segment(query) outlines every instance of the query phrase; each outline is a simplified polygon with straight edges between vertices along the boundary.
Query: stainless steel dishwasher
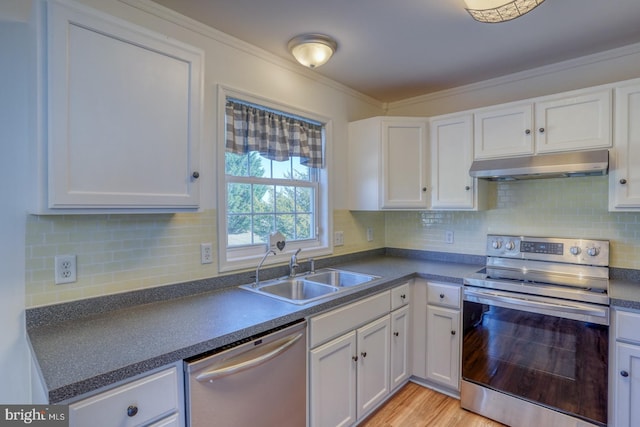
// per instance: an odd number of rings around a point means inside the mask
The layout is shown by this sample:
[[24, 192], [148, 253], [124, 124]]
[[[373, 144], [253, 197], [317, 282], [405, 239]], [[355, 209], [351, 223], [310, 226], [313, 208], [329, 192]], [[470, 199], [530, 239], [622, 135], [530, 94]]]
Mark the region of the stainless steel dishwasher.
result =
[[188, 425], [192, 427], [297, 427], [306, 426], [306, 321], [246, 341], [217, 353], [186, 361], [187, 389], [187, 414]]

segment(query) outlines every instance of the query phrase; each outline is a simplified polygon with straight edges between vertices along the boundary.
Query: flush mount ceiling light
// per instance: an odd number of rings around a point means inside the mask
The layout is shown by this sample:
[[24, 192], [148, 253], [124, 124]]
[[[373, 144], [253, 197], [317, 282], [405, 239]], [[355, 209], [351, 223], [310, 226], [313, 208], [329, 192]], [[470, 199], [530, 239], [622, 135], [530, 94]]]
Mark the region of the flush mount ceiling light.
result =
[[304, 34], [295, 37], [288, 42], [288, 49], [300, 64], [313, 69], [326, 63], [337, 49], [337, 42], [330, 37], [322, 34]]
[[469, 14], [477, 21], [487, 23], [497, 23], [511, 20], [521, 16], [532, 10], [544, 2], [544, 0], [465, 0]]

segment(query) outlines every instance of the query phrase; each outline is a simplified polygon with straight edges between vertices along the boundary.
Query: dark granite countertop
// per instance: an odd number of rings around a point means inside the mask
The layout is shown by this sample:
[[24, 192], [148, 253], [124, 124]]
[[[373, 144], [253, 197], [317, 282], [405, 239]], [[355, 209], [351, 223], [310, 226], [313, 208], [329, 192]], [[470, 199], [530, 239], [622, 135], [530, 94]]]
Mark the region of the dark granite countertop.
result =
[[[101, 309], [95, 314], [91, 314], [91, 307], [118, 305], [109, 301], [118, 297], [101, 297], [101, 304], [89, 300], [40, 309], [27, 310], [28, 334], [51, 403], [65, 402], [84, 394], [166, 365], [200, 354], [398, 285], [417, 275], [425, 278], [462, 284], [462, 278], [482, 267], [482, 261], [470, 263], [465, 259], [450, 262], [377, 255], [351, 261], [334, 266], [353, 271], [378, 275], [381, 279], [333, 299], [320, 301], [304, 306], [295, 305], [240, 289], [235, 286], [204, 292], [118, 308]], [[46, 312], [44, 320], [41, 312]]]
[[[198, 355], [396, 286], [415, 276], [462, 285], [463, 278], [483, 267], [484, 257], [387, 249], [359, 257], [344, 257], [335, 264], [318, 265], [343, 268], [351, 271], [378, 275], [381, 279], [332, 299], [321, 300], [302, 307], [240, 289], [236, 285], [250, 282], [247, 275], [237, 275], [128, 293], [27, 310], [28, 335], [51, 403], [67, 402], [79, 396], [157, 368]], [[622, 271], [610, 280], [611, 307], [640, 309], [640, 282], [635, 271]], [[284, 270], [276, 268], [270, 275], [282, 275]]]

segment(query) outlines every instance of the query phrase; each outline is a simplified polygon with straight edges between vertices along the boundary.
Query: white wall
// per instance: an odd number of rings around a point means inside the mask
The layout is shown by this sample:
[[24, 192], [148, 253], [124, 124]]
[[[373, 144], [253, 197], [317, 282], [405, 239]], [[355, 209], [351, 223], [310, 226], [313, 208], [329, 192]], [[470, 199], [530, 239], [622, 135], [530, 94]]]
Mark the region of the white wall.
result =
[[0, 158], [0, 180], [2, 184], [0, 194], [0, 263], [2, 270], [0, 277], [0, 324], [2, 328], [0, 343], [0, 404], [19, 403], [30, 402], [30, 359], [25, 330], [25, 258], [26, 186], [28, 169], [27, 160], [27, 85], [26, 81], [27, 61], [27, 24], [16, 22], [3, 22], [0, 14], [0, 99], [0, 144], [2, 151]]

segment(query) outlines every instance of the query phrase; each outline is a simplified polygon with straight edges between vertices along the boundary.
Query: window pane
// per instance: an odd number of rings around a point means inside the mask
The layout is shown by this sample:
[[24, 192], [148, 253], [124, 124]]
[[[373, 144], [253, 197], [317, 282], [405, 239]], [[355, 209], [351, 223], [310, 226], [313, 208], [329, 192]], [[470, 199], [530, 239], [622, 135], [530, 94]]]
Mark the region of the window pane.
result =
[[257, 151], [249, 152], [249, 176], [258, 177], [270, 177], [270, 165], [271, 161], [262, 157]]
[[293, 179], [299, 180], [310, 181], [310, 173], [311, 169], [307, 167], [300, 164], [300, 157], [296, 157], [292, 159], [293, 175]]
[[225, 152], [225, 172], [227, 175], [240, 176], [248, 176], [248, 166], [249, 154], [237, 154], [233, 153]]
[[255, 244], [268, 242], [268, 236], [274, 229], [274, 220], [273, 215], [266, 215], [263, 214], [259, 215], [254, 215], [254, 224], [253, 235]]
[[314, 189], [306, 187], [296, 187], [296, 212], [302, 212], [311, 213], [312, 211], [313, 197]]
[[229, 213], [251, 213], [251, 184], [228, 183], [227, 188], [227, 209]]
[[295, 212], [295, 187], [276, 186], [276, 212], [280, 213]]
[[272, 161], [273, 171], [273, 178], [280, 179], [291, 179], [292, 174], [291, 173], [291, 160], [286, 161]]
[[251, 231], [251, 215], [227, 215], [227, 224], [228, 246], [252, 245], [250, 229]]
[[253, 197], [254, 203], [254, 211], [257, 213], [274, 213], [274, 186], [270, 185], [264, 185], [256, 184], [252, 187], [254, 188], [254, 193]]
[[276, 217], [276, 229], [284, 235], [287, 240], [295, 240], [296, 237], [295, 232], [295, 216], [292, 214], [277, 214]]
[[311, 239], [315, 237], [313, 231], [314, 228], [311, 214], [297, 214], [296, 217], [296, 229], [297, 239]]

